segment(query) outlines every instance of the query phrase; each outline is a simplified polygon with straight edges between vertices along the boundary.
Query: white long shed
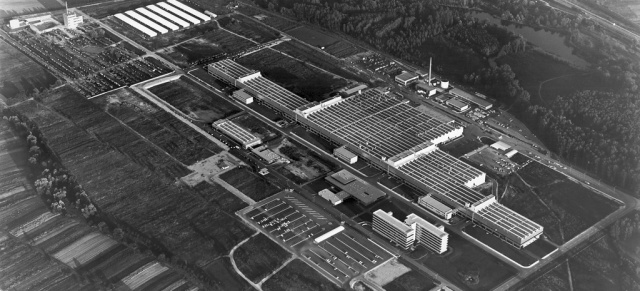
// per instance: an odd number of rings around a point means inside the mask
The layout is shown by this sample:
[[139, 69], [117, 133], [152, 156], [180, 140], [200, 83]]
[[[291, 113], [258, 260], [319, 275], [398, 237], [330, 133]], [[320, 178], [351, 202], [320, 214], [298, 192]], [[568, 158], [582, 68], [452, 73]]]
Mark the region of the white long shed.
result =
[[182, 11], [171, 5], [166, 2], [160, 2], [156, 4], [164, 9], [176, 15], [181, 18], [186, 20], [194, 24], [198, 24], [202, 22], [198, 19]]
[[187, 22], [159, 7], [154, 5], [148, 5], [147, 8], [156, 13], [185, 28], [190, 26], [191, 25]]
[[135, 10], [141, 14], [142, 14], [160, 24], [172, 30], [173, 31], [179, 30], [179, 26], [156, 14], [150, 11], [143, 7], [140, 7]]
[[167, 0], [168, 3], [173, 5], [182, 10], [187, 12], [203, 20], [204, 21], [210, 21], [211, 17], [202, 13], [202, 12], [196, 10], [176, 0]]
[[125, 12], [125, 15], [126, 14], [134, 19], [151, 28], [163, 34], [168, 32], [168, 29], [145, 17], [132, 10], [130, 10]]
[[135, 28], [144, 33], [150, 37], [154, 37], [157, 36], [157, 33], [136, 21], [125, 15], [120, 13], [113, 15], [117, 18], [131, 26]]

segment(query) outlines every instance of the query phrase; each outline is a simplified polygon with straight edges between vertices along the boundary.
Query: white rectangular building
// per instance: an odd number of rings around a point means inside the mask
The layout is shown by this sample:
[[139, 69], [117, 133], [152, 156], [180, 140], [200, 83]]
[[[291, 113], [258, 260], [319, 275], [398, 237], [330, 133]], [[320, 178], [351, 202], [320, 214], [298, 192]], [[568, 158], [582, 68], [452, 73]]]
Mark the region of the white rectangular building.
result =
[[148, 5], [147, 8], [156, 13], [179, 25], [184, 28], [186, 28], [190, 26], [190, 24], [189, 23], [170, 13], [165, 10], [158, 7], [159, 6], [152, 5]]
[[349, 164], [352, 164], [358, 161], [358, 156], [347, 149], [346, 149], [345, 145], [340, 147], [336, 148], [333, 153], [336, 157], [345, 162]]
[[405, 221], [406, 224], [412, 226], [416, 229], [416, 239], [420, 244], [433, 251], [439, 254], [446, 252], [448, 245], [448, 233], [445, 232], [443, 226], [436, 226], [432, 224], [420, 217], [413, 213], [408, 215]]
[[154, 37], [157, 36], [157, 33], [136, 21], [123, 14], [120, 13], [113, 15], [117, 18], [140, 31], [150, 37]]
[[194, 24], [198, 24], [202, 22], [196, 18], [191, 16], [184, 12], [171, 5], [166, 2], [160, 2], [156, 4], [166, 10], [176, 15], [181, 18], [190, 22]]
[[213, 123], [213, 126], [219, 129], [223, 132], [242, 144], [245, 149], [247, 149], [253, 146], [261, 144], [262, 140], [243, 128], [231, 121], [226, 119], [221, 119]]
[[234, 98], [244, 104], [249, 104], [253, 103], [254, 99], [254, 97], [249, 94], [245, 89], [241, 89], [233, 92], [232, 95]]
[[428, 194], [425, 196], [423, 196], [418, 199], [418, 204], [423, 207], [437, 215], [447, 220], [451, 219], [455, 211], [450, 207], [439, 201], [434, 198], [432, 194]]
[[130, 10], [125, 12], [125, 14], [126, 14], [134, 19], [151, 28], [155, 30], [161, 34], [167, 33], [168, 29], [145, 17], [132, 10]]
[[378, 208], [373, 214], [372, 229], [390, 240], [405, 250], [410, 248], [413, 244], [415, 240], [416, 231], [414, 227], [407, 225], [393, 216], [392, 212], [386, 212]]
[[82, 24], [83, 22], [83, 16], [77, 15], [74, 13], [68, 13], [68, 12], [63, 14], [63, 18], [65, 27], [69, 29], [74, 29], [78, 27], [78, 25]]
[[168, 3], [175, 6], [180, 9], [189, 13], [195, 16], [204, 21], [210, 21], [211, 17], [200, 12], [176, 0], [167, 0]]
[[142, 7], [136, 9], [136, 11], [144, 15], [153, 20], [161, 25], [170, 29], [173, 31], [175, 31], [179, 29], [179, 27], [175, 24], [148, 10]]

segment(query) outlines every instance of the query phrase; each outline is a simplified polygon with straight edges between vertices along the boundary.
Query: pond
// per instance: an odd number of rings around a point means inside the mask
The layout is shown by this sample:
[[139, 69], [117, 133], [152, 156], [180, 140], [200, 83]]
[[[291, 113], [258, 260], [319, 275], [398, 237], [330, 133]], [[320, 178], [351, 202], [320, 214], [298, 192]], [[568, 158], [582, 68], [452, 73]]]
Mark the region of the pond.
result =
[[484, 12], [472, 12], [473, 16], [481, 20], [486, 20], [490, 23], [498, 25], [516, 34], [521, 35], [529, 42], [536, 46], [537, 46], [544, 50], [570, 62], [572, 64], [581, 68], [586, 68], [589, 64], [588, 62], [573, 53], [573, 49], [565, 44], [566, 37], [558, 33], [549, 31], [542, 29], [536, 29], [526, 26], [505, 22], [498, 18], [496, 18], [489, 14]]

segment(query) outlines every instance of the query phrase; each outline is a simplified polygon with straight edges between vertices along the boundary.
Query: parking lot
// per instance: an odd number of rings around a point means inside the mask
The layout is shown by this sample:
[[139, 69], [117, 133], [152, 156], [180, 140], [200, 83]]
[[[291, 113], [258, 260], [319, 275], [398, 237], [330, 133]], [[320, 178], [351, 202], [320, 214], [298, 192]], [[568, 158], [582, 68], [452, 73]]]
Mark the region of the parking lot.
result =
[[[343, 225], [319, 207], [294, 192], [283, 191], [273, 196], [239, 212], [244, 219], [284, 247], [299, 255], [301, 259], [317, 270], [330, 280], [340, 285], [347, 283], [350, 279], [363, 273], [392, 258], [392, 254], [376, 244], [349, 226]], [[327, 238], [318, 238], [331, 231], [342, 226], [343, 230]]]

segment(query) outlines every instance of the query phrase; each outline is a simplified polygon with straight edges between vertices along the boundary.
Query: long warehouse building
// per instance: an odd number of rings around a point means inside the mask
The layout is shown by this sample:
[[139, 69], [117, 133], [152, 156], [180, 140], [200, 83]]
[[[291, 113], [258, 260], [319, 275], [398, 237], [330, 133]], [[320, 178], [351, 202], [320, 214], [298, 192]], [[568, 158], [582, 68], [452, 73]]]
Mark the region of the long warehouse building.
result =
[[195, 18], [171, 5], [166, 2], [160, 2], [156, 4], [158, 5], [162, 8], [176, 15], [181, 18], [186, 20], [194, 24], [198, 24], [202, 22], [199, 19]]
[[118, 13], [114, 15], [114, 16], [124, 22], [133, 27], [137, 29], [145, 34], [150, 37], [153, 37], [157, 36], [157, 33], [136, 21], [123, 14], [119, 13]]
[[523, 247], [531, 243], [541, 236], [543, 230], [542, 226], [499, 204], [493, 195], [485, 196], [473, 188], [485, 182], [486, 174], [440, 150], [437, 145], [463, 135], [463, 128], [450, 120], [446, 121], [431, 114], [421, 106], [415, 107], [406, 100], [402, 100], [376, 89], [370, 89], [348, 98], [337, 97], [321, 102], [310, 102], [265, 79], [259, 72], [248, 69], [230, 60], [224, 60], [209, 65], [209, 73], [230, 83], [254, 93], [261, 102], [270, 107], [288, 115], [311, 131], [323, 136], [339, 146], [345, 146], [351, 151], [366, 159], [374, 166], [405, 181], [411, 186], [422, 192], [432, 193], [457, 209], [461, 213], [516, 247]]
[[170, 13], [165, 10], [158, 7], [159, 6], [152, 5], [148, 5], [147, 8], [156, 13], [179, 25], [184, 28], [190, 27], [190, 23], [189, 23]]
[[125, 12], [125, 15], [126, 14], [134, 19], [151, 28], [157, 31], [162, 34], [167, 33], [168, 29], [158, 24], [143, 16], [132, 10], [130, 10]]
[[204, 21], [210, 21], [211, 17], [200, 12], [176, 0], [167, 0], [168, 3], [173, 5], [180, 9], [193, 15], [199, 18]]
[[146, 9], [146, 8], [141, 7], [136, 9], [136, 11], [142, 14], [160, 24], [172, 30], [173, 31], [179, 30], [179, 26], [156, 14]]

